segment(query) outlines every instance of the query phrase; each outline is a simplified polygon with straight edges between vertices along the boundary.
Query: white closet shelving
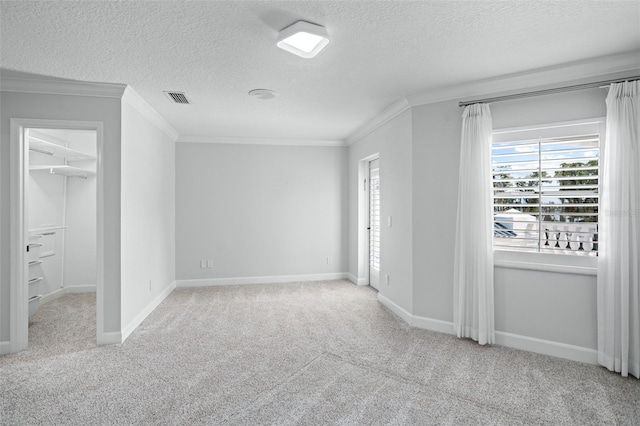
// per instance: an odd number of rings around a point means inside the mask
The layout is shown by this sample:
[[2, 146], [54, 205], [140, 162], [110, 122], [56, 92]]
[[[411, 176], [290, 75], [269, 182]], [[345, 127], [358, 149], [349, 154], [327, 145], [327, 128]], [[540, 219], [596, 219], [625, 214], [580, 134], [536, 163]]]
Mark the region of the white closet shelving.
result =
[[[66, 160], [65, 162], [74, 161], [79, 161], [96, 160], [95, 156], [77, 151], [55, 143], [49, 142], [37, 137], [29, 136], [29, 150], [48, 155]], [[86, 179], [89, 176], [95, 175], [94, 171], [84, 169], [68, 165], [69, 164], [61, 165], [43, 165], [42, 164], [29, 166], [30, 171], [48, 171], [52, 174], [57, 174], [72, 177], [77, 177]]]
[[[50, 182], [45, 187], [47, 191], [52, 191], [55, 196], [63, 198], [62, 209], [62, 225], [43, 225], [29, 229], [28, 267], [29, 271], [29, 278], [27, 283], [28, 293], [29, 316], [35, 315], [38, 311], [43, 291], [50, 295], [58, 281], [62, 285], [62, 276], [64, 249], [55, 243], [64, 244], [64, 232], [60, 233], [60, 239], [55, 238], [56, 232], [66, 230], [66, 219], [65, 212], [66, 204], [67, 178], [62, 181], [55, 180], [56, 184], [51, 186], [52, 181], [40, 175], [41, 182]], [[86, 179], [90, 176], [96, 175], [95, 168], [96, 156], [75, 150], [67, 147], [68, 141], [31, 128], [27, 137], [29, 151], [34, 154], [30, 158], [29, 172], [38, 174], [42, 172], [70, 177]], [[57, 254], [56, 258], [44, 260]], [[56, 222], [61, 219], [56, 217]]]
[[30, 228], [29, 230], [29, 234], [32, 235], [38, 234], [47, 235], [52, 233], [56, 233], [54, 231], [61, 229], [66, 229], [67, 227], [66, 226], [58, 225], [45, 225], [35, 228]]
[[33, 235], [29, 237], [28, 250], [27, 248], [28, 258], [29, 274], [27, 283], [28, 295], [29, 318], [37, 313], [42, 295], [40, 293], [40, 284], [43, 280], [43, 276], [36, 276], [42, 273], [42, 271], [35, 267], [42, 264], [41, 255], [40, 257], [42, 246], [42, 235]]
[[30, 136], [29, 139], [29, 149], [33, 151], [52, 156], [65, 159], [69, 161], [92, 160], [97, 157], [83, 153], [60, 145], [45, 141], [36, 137]]
[[47, 170], [52, 174], [56, 174], [73, 177], [87, 178], [88, 176], [95, 175], [95, 172], [71, 166], [67, 165], [38, 165], [34, 166], [30, 166], [30, 171], [34, 171]]

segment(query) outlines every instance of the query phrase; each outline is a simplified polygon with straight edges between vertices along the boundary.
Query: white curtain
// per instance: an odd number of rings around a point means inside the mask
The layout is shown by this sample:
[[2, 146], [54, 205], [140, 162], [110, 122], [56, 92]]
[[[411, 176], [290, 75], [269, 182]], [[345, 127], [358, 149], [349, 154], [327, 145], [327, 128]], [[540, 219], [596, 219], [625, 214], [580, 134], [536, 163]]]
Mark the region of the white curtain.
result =
[[640, 150], [639, 135], [640, 107], [639, 103], [640, 81], [611, 84], [606, 101], [607, 107], [607, 130], [602, 163], [601, 208], [599, 223], [599, 248], [597, 290], [598, 330], [598, 362], [612, 371], [619, 372], [624, 376], [632, 375], [640, 379], [640, 294], [639, 283], [640, 231]]
[[458, 337], [472, 338], [483, 345], [495, 343], [493, 272], [493, 223], [491, 159], [492, 120], [489, 106], [485, 104], [474, 104], [466, 107], [463, 113], [456, 235], [454, 266], [454, 328]]

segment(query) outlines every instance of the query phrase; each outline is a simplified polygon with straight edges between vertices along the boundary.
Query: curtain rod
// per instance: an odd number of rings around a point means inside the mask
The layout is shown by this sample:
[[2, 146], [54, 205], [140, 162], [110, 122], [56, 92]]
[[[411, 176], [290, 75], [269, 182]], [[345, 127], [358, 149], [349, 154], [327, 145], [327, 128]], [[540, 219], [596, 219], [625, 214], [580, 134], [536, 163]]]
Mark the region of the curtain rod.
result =
[[632, 76], [634, 77], [629, 77], [582, 84], [535, 91], [515, 94], [482, 99], [470, 101], [459, 101], [459, 107], [480, 103], [489, 103], [515, 99], [538, 96], [559, 93], [600, 87], [621, 82], [640, 79], [640, 76]]

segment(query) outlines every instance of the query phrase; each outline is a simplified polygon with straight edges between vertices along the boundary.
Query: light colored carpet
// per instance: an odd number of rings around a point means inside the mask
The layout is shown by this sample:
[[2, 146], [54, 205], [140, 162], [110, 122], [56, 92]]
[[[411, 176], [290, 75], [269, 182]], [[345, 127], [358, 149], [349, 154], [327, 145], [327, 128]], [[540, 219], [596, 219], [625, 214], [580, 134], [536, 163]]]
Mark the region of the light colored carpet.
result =
[[87, 349], [96, 348], [96, 298], [95, 293], [80, 293], [78, 294], [67, 294], [46, 304], [41, 306], [36, 315], [29, 319], [29, 350], [20, 354], [21, 360], [32, 359], [38, 359]]
[[[375, 292], [367, 287], [357, 287], [345, 281], [176, 289], [121, 346], [92, 347], [94, 327], [72, 327], [76, 348], [69, 342], [57, 349], [41, 342], [60, 331], [33, 330], [31, 351], [0, 358], [1, 393], [0, 423], [4, 425], [43, 424], [93, 424], [244, 425], [388, 424], [397, 425], [524, 424], [627, 425], [640, 424], [640, 381], [613, 374], [603, 368], [501, 347], [485, 347], [447, 335], [409, 327], [377, 302]], [[68, 295], [58, 301], [57, 311], [79, 320], [89, 320], [85, 314], [95, 310], [95, 301], [85, 295]], [[84, 314], [65, 307], [84, 303]], [[51, 310], [42, 308], [41, 316]]]

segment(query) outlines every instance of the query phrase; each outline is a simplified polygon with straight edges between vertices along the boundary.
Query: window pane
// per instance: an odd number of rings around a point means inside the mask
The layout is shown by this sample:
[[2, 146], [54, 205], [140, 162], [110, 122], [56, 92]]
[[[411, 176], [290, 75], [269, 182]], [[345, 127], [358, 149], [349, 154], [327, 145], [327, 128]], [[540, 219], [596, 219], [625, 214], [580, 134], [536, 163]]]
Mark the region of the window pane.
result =
[[539, 138], [535, 140], [507, 140], [503, 134], [500, 141], [493, 143], [492, 162], [494, 197], [494, 247], [503, 249], [542, 252], [554, 252], [566, 254], [597, 255], [599, 145], [599, 134]]

